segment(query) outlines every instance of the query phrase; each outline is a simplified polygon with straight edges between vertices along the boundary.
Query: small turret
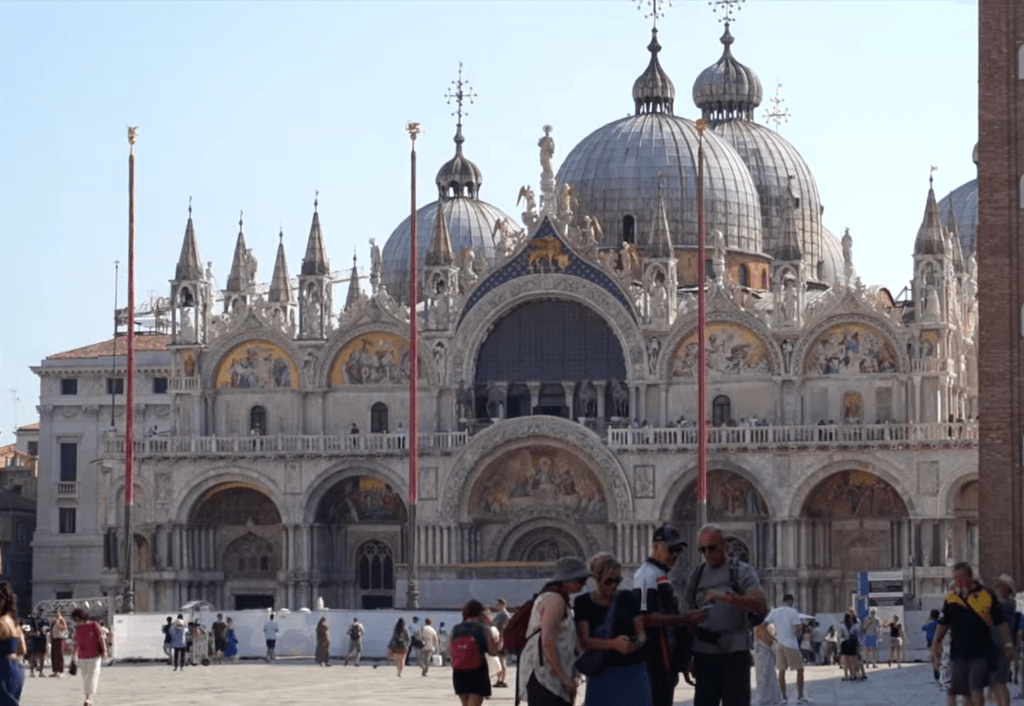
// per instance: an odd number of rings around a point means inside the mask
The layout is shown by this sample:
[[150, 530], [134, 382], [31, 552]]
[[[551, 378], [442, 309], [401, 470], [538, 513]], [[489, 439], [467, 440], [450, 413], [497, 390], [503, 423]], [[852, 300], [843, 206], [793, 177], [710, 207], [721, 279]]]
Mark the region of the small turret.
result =
[[330, 269], [318, 214], [318, 198], [315, 198], [313, 215], [305, 254], [298, 279], [299, 289], [299, 339], [323, 339], [332, 328], [333, 286], [330, 275]]
[[279, 245], [277, 251], [273, 273], [268, 294], [268, 302], [290, 304], [294, 303], [294, 298], [291, 290], [285, 252], [283, 245], [283, 231], [279, 231]]
[[662, 50], [657, 38], [657, 29], [655, 26], [652, 30], [652, 38], [647, 48], [652, 55], [648, 67], [635, 81], [632, 90], [636, 114], [657, 113], [673, 114], [675, 94], [675, 89], [671, 80], [660, 64], [657, 54]]
[[202, 344], [207, 341], [212, 300], [211, 284], [206, 278], [202, 267], [193, 225], [191, 199], [190, 200], [187, 222], [180, 255], [175, 272], [175, 277], [171, 282], [172, 330], [175, 344]]
[[358, 303], [361, 297], [361, 292], [359, 286], [359, 276], [357, 268], [357, 258], [355, 252], [353, 255], [353, 264], [349, 282], [349, 286], [344, 309], [347, 311], [352, 307]]

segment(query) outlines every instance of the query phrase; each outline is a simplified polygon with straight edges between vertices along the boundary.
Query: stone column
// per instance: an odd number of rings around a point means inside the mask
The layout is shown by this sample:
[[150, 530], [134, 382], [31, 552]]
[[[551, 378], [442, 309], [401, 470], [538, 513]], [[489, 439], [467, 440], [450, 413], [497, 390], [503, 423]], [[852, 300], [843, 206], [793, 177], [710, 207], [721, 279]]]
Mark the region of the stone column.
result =
[[576, 418], [574, 406], [574, 393], [576, 385], [575, 381], [562, 381], [563, 392], [564, 392], [566, 406], [568, 410], [568, 417], [571, 421]]
[[[530, 393], [531, 405], [529, 413], [531, 415], [533, 414], [533, 410], [539, 405], [539, 394], [541, 387], [541, 381], [527, 381], [526, 385]], [[508, 418], [507, 409], [504, 418]]]
[[597, 419], [605, 419], [605, 399], [607, 383], [606, 381], [594, 381], [597, 397]]
[[668, 427], [670, 424], [668, 408], [668, 383], [663, 382], [658, 385], [658, 389], [660, 393], [660, 416], [659, 425], [663, 427]]

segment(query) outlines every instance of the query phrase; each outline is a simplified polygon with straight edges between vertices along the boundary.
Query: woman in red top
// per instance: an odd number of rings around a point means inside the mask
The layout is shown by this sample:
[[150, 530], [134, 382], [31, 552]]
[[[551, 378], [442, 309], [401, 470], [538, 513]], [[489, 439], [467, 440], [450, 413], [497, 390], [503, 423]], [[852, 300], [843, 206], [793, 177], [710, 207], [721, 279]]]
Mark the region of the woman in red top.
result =
[[90, 706], [92, 702], [92, 696], [97, 690], [102, 659], [106, 652], [102, 632], [98, 623], [89, 619], [87, 612], [81, 608], [77, 608], [73, 611], [72, 616], [76, 623], [73, 637], [75, 648], [75, 658], [82, 676], [85, 699], [84, 706]]

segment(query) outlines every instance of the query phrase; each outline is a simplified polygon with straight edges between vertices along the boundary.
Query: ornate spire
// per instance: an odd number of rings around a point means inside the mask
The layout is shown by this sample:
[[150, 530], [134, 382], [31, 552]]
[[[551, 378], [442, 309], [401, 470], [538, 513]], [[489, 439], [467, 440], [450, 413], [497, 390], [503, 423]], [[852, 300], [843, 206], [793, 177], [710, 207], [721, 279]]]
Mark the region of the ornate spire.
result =
[[652, 29], [652, 38], [647, 48], [652, 53], [648, 68], [635, 80], [632, 91], [636, 114], [657, 113], [673, 114], [675, 91], [674, 85], [660, 64], [658, 57], [661, 47], [656, 35], [658, 31], [655, 25]]
[[455, 157], [440, 168], [435, 180], [441, 200], [460, 197], [477, 198], [482, 184], [482, 173], [474, 163], [464, 156], [462, 146], [465, 141], [462, 131], [462, 117], [469, 114], [464, 109], [464, 103], [472, 104], [476, 94], [471, 92], [469, 84], [462, 79], [462, 63], [460, 61], [458, 79], [451, 82], [453, 87], [445, 95], [448, 103], [456, 102], [457, 108], [451, 115], [457, 116], [457, 125], [454, 140], [456, 147]]
[[239, 230], [230, 271], [225, 289], [231, 292], [244, 292], [255, 275], [254, 271], [250, 272], [251, 257], [248, 251], [244, 237], [242, 212], [240, 210]]
[[360, 300], [359, 276], [357, 266], [357, 258], [354, 251], [353, 258], [353, 264], [349, 282], [349, 286], [345, 304], [346, 311]]
[[188, 217], [184, 237], [175, 275], [175, 280], [188, 280], [197, 281], [203, 279], [203, 271], [198, 250], [197, 242], [193, 227], [191, 197], [189, 197]]
[[652, 229], [647, 250], [648, 257], [657, 258], [671, 258], [675, 255], [671, 239], [663, 191], [664, 173], [658, 173], [658, 188]]
[[442, 203], [439, 203], [436, 214], [434, 232], [430, 247], [426, 255], [425, 266], [451, 266], [454, 262], [453, 251], [447, 221]]
[[301, 267], [301, 275], [330, 275], [330, 270], [318, 215], [318, 190], [314, 202], [314, 210], [305, 255]]
[[933, 174], [937, 167], [932, 167], [929, 179], [929, 188], [924, 216], [916, 238], [914, 255], [939, 255], [945, 252], [944, 236], [933, 186]]
[[287, 266], [285, 252], [283, 245], [283, 231], [279, 231], [279, 245], [277, 251], [275, 263], [268, 296], [268, 301], [279, 303], [293, 303], [294, 301], [289, 280], [290, 279]]

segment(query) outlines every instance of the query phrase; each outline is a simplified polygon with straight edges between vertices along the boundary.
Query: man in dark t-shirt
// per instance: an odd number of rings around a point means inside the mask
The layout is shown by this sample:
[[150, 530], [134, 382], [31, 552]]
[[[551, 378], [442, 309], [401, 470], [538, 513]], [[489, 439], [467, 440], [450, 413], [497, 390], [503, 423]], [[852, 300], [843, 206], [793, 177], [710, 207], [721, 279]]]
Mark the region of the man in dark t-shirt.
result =
[[212, 625], [212, 631], [214, 640], [215, 650], [214, 658], [219, 663], [221, 662], [227, 645], [227, 625], [224, 621], [223, 614], [218, 613], [216, 621]]
[[1012, 661], [1014, 649], [1005, 617], [994, 594], [975, 580], [971, 566], [966, 562], [958, 562], [953, 568], [955, 588], [946, 597], [931, 649], [932, 662], [938, 666], [941, 655], [941, 646], [947, 629], [952, 631], [952, 643], [950, 653], [951, 681], [951, 694], [967, 696], [971, 706], [984, 706], [984, 689], [989, 683], [989, 678], [998, 661], [997, 647], [992, 637], [994, 632], [999, 635], [1001, 645], [1007, 659]]

